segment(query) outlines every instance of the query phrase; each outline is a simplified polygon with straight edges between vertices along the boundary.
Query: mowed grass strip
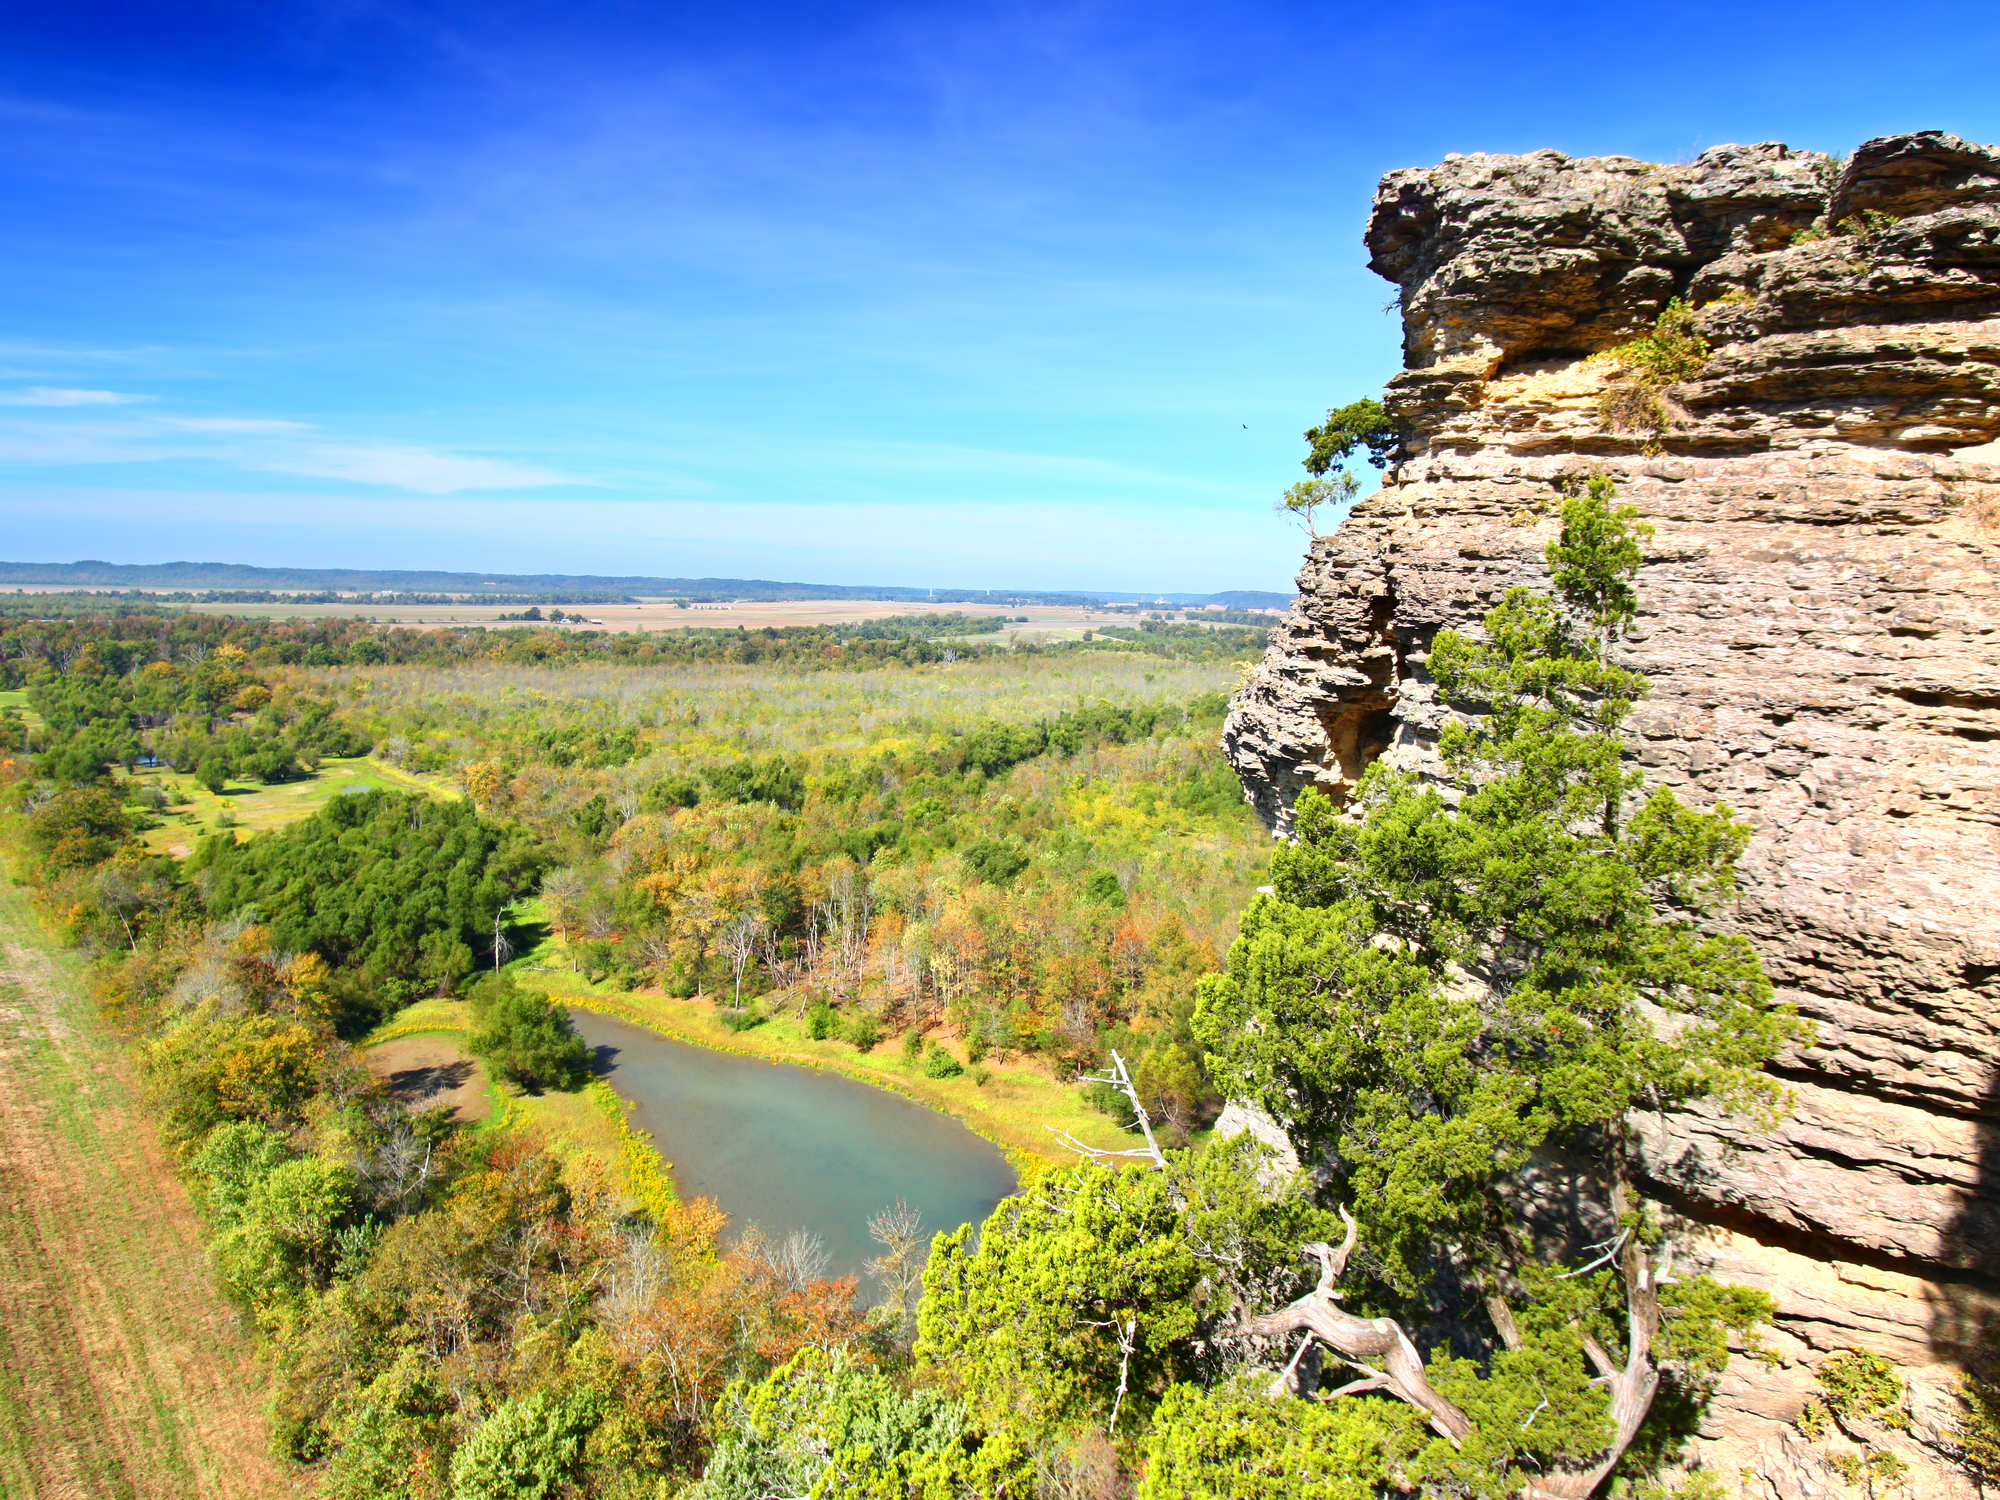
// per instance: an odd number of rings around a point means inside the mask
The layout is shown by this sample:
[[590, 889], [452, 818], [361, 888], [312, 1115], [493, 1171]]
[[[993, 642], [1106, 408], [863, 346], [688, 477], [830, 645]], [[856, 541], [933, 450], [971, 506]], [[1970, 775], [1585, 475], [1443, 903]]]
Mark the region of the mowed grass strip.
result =
[[95, 1500], [99, 1497], [226, 1500], [291, 1492], [268, 1450], [250, 1341], [212, 1282], [199, 1221], [138, 1103], [130, 1057], [94, 1015], [73, 960], [55, 951], [37, 929], [26, 893], [0, 878], [0, 1496]]

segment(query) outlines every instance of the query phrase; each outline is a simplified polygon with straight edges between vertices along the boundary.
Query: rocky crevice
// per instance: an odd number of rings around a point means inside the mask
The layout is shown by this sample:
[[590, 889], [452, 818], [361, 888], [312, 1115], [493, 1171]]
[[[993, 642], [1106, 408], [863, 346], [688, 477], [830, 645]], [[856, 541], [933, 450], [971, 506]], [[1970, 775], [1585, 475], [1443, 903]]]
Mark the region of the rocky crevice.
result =
[[[1436, 631], [1471, 626], [1512, 585], [1548, 586], [1543, 557], [1567, 482], [1604, 471], [1656, 529], [1640, 577], [1642, 614], [1627, 655], [1654, 687], [1630, 723], [1630, 752], [1651, 776], [1700, 806], [1726, 801], [1756, 827], [1731, 924], [1753, 939], [1783, 997], [1816, 1023], [1817, 1040], [1781, 1062], [1800, 1103], [1783, 1127], [1762, 1137], [1700, 1110], [1642, 1121], [1648, 1170], [1715, 1268], [1779, 1297], [1783, 1368], [1733, 1373], [1708, 1433], [1711, 1463], [1758, 1468], [1770, 1496], [1843, 1492], [1789, 1428], [1818, 1357], [1849, 1345], [1887, 1353], [1906, 1367], [1919, 1408], [1916, 1495], [1972, 1493], [1941, 1453], [1956, 1365], [2000, 1329], [2000, 469], [1982, 449], [2000, 437], [2000, 152], [1931, 131], [1868, 142], [1845, 162], [1772, 144], [1718, 148], [1681, 167], [1560, 155], [1464, 156], [1383, 179], [1367, 236], [1373, 268], [1399, 284], [1407, 363], [1386, 397], [1409, 441], [1380, 491], [1309, 549], [1296, 606], [1234, 702], [1223, 742], [1258, 810], [1282, 833], [1299, 790], [1317, 784], [1340, 800], [1377, 755], [1421, 775], [1432, 766], [1441, 715], [1424, 667]], [[1618, 366], [1595, 356], [1649, 329], [1672, 297], [1687, 298], [1710, 353], [1698, 376], [1667, 392], [1663, 422], [1621, 430], [1604, 415]]]

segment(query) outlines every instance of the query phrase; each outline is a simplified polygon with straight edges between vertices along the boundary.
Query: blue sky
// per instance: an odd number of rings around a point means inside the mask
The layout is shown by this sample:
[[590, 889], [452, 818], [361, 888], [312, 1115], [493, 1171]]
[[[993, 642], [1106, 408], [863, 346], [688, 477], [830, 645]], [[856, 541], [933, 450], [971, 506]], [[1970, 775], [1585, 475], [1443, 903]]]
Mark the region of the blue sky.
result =
[[1300, 431], [1330, 404], [1375, 391], [1398, 366], [1397, 327], [1358, 241], [1377, 176], [1454, 151], [1539, 149], [1679, 160], [1720, 141], [1773, 139], [1839, 152], [1876, 133], [1933, 126], [2000, 140], [2000, 8], [1946, 0], [1906, 14], [1862, 4], [986, 4], [290, 3], [4, 4], [0, 67], [0, 557], [738, 576], [949, 587], [1284, 588], [1302, 547], [1270, 503], [1299, 473]]

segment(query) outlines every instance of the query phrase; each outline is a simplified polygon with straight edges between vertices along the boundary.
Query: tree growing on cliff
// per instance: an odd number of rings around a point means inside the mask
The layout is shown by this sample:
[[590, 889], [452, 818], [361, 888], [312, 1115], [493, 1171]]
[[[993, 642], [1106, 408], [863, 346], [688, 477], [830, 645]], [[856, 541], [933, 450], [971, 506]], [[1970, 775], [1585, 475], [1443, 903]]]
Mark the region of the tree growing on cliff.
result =
[[[1461, 713], [1441, 734], [1442, 784], [1427, 785], [1378, 761], [1363, 779], [1350, 817], [1312, 790], [1298, 799], [1293, 840], [1273, 856], [1273, 892], [1249, 908], [1223, 974], [1204, 982], [1194, 1025], [1221, 1080], [1271, 1113], [1352, 1210], [1341, 1246], [1307, 1245], [1323, 1271], [1314, 1290], [1248, 1325], [1254, 1334], [1321, 1346], [1358, 1375], [1340, 1394], [1382, 1393], [1416, 1409], [1438, 1442], [1397, 1459], [1479, 1493], [1588, 1497], [1638, 1441], [1665, 1388], [1690, 1397], [1725, 1357], [1724, 1331], [1756, 1322], [1762, 1299], [1699, 1277], [1675, 1282], [1658, 1223], [1636, 1197], [1631, 1114], [1709, 1099], [1769, 1122], [1783, 1110], [1782, 1090], [1760, 1069], [1798, 1032], [1744, 938], [1704, 931], [1704, 918], [1735, 891], [1735, 865], [1750, 831], [1723, 806], [1697, 813], [1626, 764], [1617, 731], [1647, 683], [1613, 658], [1632, 617], [1644, 528], [1602, 477], [1566, 501], [1560, 538], [1547, 548], [1555, 595], [1516, 587], [1483, 619], [1484, 639], [1441, 631], [1428, 660], [1442, 698]], [[1461, 1336], [1479, 1308], [1491, 1326], [1482, 1360], [1422, 1358], [1405, 1324], [1448, 1308]], [[1519, 1176], [1533, 1161], [1542, 1180], [1543, 1209], [1530, 1213]], [[1403, 1319], [1359, 1318], [1338, 1305], [1345, 1294]], [[1559, 1276], [1554, 1265], [1582, 1239], [1588, 1265]], [[1186, 1421], [1222, 1420], [1187, 1402]]]
[[1384, 468], [1403, 442], [1403, 435], [1378, 399], [1366, 398], [1329, 411], [1323, 423], [1307, 430], [1304, 435], [1311, 448], [1303, 466], [1315, 477], [1321, 477], [1362, 448], [1375, 468]]
[[1310, 537], [1318, 537], [1313, 515], [1321, 505], [1339, 508], [1351, 503], [1360, 490], [1360, 479], [1349, 471], [1341, 470], [1335, 479], [1319, 478], [1298, 482], [1288, 487], [1281, 497], [1278, 508], [1299, 519]]
[[1322, 504], [1339, 510], [1351, 504], [1361, 489], [1361, 478], [1345, 466], [1349, 458], [1361, 449], [1376, 468], [1384, 468], [1402, 443], [1404, 437], [1379, 401], [1366, 398], [1329, 411], [1324, 422], [1304, 432], [1310, 447], [1303, 465], [1312, 477], [1286, 488], [1277, 508], [1298, 518], [1310, 536], [1317, 536], [1313, 516]]

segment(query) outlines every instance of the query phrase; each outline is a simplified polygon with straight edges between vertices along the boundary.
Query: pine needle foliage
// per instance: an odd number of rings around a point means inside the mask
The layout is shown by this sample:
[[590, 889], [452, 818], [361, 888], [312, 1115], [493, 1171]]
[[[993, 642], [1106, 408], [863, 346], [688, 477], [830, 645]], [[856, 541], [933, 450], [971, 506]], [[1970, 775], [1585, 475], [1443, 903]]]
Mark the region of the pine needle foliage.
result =
[[1273, 856], [1273, 892], [1250, 907], [1224, 973], [1204, 983], [1195, 1025], [1220, 1075], [1273, 1114], [1305, 1150], [1333, 1164], [1338, 1195], [1362, 1218], [1362, 1242], [1385, 1286], [1415, 1294], [1445, 1257], [1475, 1276], [1518, 1262], [1521, 1237], [1502, 1188], [1540, 1147], [1579, 1151], [1605, 1182], [1625, 1177], [1627, 1113], [1711, 1098], [1769, 1120], [1785, 1105], [1781, 1089], [1761, 1068], [1801, 1027], [1789, 1010], [1771, 1005], [1771, 987], [1747, 941], [1704, 924], [1735, 893], [1735, 866], [1751, 831], [1724, 806], [1696, 812], [1663, 787], [1647, 792], [1616, 733], [1648, 684], [1614, 655], [1638, 608], [1633, 584], [1647, 530], [1602, 477], [1567, 499], [1560, 538], [1547, 549], [1555, 594], [1515, 587], [1484, 619], [1481, 638], [1445, 630], [1433, 642], [1428, 669], [1457, 715], [1441, 736], [1442, 777], [1429, 784], [1378, 761], [1344, 815], [1316, 790], [1300, 796], [1292, 840]]

